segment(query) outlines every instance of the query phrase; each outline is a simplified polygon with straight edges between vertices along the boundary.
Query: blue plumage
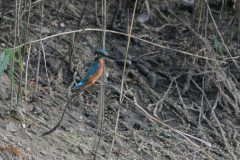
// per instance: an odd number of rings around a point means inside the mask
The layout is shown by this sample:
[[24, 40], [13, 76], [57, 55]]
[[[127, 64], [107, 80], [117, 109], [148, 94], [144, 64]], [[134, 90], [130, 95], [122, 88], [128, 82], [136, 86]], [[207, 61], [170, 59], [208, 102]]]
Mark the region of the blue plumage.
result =
[[95, 55], [98, 54], [107, 55], [109, 54], [105, 51], [100, 49], [95, 51]]
[[88, 77], [95, 74], [98, 70], [99, 69], [99, 65], [98, 61], [94, 61], [91, 65], [85, 76], [81, 82], [74, 87], [74, 89], [75, 89], [86, 84]]

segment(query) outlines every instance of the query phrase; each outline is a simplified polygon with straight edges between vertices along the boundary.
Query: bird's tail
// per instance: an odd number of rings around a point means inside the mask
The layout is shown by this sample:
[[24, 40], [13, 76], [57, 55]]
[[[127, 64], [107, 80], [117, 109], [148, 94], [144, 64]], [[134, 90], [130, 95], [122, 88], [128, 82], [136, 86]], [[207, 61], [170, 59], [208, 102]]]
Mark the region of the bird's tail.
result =
[[74, 87], [72, 88], [75, 89], [82, 86], [83, 88], [83, 85], [87, 84], [85, 82], [81, 82]]

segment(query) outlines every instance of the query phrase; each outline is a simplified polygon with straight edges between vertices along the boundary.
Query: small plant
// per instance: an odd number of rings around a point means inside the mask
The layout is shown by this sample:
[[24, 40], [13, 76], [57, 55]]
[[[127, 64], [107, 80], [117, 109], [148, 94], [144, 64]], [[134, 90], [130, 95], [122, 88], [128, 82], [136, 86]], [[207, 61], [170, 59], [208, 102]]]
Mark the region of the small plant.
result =
[[[0, 56], [0, 76], [1, 76], [3, 72], [6, 68], [9, 62], [10, 67], [10, 71], [11, 79], [13, 86], [13, 88], [17, 90], [15, 86], [14, 73], [13, 63], [13, 59], [14, 59], [19, 63], [20, 69], [20, 78], [22, 77], [22, 73], [23, 69], [22, 64], [21, 51], [21, 47], [19, 47], [15, 49], [11, 49], [1, 48], [3, 51]], [[22, 99], [19, 99], [22, 91], [21, 90], [21, 84], [19, 84], [18, 95], [16, 98], [17, 106], [18, 106], [19, 101], [17, 101]], [[15, 51], [18, 51], [19, 59], [19, 61], [14, 55]], [[26, 121], [20, 109], [19, 110], [19, 111], [22, 117], [24, 122], [26, 123]], [[21, 78], [20, 81], [21, 83]]]
[[3, 51], [0, 57], [0, 76], [1, 76], [7, 65], [9, 61], [9, 55], [7, 54], [6, 56], [5, 51]]
[[[214, 44], [216, 52], [219, 52], [223, 57], [224, 55], [224, 54], [222, 50], [222, 48], [219, 43], [217, 39], [215, 34], [213, 34], [213, 37], [215, 44]], [[211, 22], [210, 24], [210, 28], [213, 33], [214, 33], [212, 27]]]
[[3, 51], [0, 57], [0, 76], [1, 76], [3, 72], [6, 68], [9, 61], [10, 66], [10, 70], [11, 78], [13, 85], [14, 89], [15, 88], [15, 84], [13, 72], [13, 67], [12, 58], [13, 58], [17, 61], [18, 61], [16, 57], [13, 55], [13, 51], [15, 50], [11, 49], [1, 48]]

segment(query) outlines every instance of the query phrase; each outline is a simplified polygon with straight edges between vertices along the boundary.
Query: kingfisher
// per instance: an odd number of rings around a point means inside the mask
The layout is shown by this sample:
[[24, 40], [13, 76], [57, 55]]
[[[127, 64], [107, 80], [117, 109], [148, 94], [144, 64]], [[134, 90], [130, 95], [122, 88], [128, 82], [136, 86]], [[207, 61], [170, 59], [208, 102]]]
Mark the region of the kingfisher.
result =
[[93, 63], [90, 66], [90, 67], [82, 81], [73, 88], [74, 89], [78, 88], [79, 87], [87, 87], [94, 84], [96, 80], [100, 77], [103, 71], [104, 63], [103, 59], [106, 57], [107, 58], [116, 59], [113, 57], [109, 56], [109, 55], [106, 51], [99, 49], [101, 50], [96, 50], [94, 56], [95, 54], [95, 59]]

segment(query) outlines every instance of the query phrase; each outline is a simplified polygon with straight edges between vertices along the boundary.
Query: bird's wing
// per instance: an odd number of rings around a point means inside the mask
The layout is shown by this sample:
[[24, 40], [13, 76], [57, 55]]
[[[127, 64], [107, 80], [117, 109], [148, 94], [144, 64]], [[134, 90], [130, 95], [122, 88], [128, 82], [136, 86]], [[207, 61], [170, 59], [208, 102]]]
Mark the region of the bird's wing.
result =
[[98, 71], [99, 67], [99, 65], [98, 61], [94, 61], [91, 65], [85, 76], [82, 81], [86, 81], [87, 80], [89, 76], [93, 75]]
[[88, 77], [95, 74], [98, 70], [99, 69], [99, 65], [98, 61], [94, 61], [91, 65], [84, 78], [83, 79], [79, 84], [74, 87], [74, 89], [86, 84]]

